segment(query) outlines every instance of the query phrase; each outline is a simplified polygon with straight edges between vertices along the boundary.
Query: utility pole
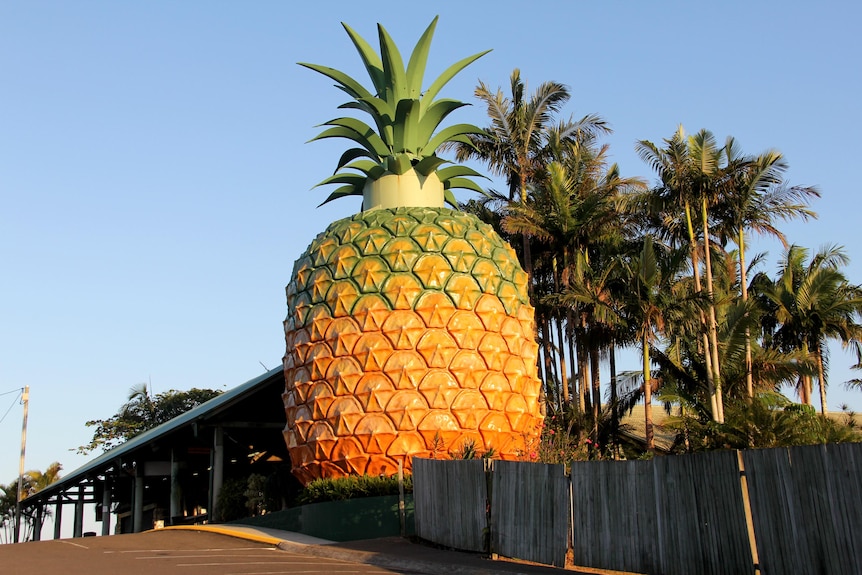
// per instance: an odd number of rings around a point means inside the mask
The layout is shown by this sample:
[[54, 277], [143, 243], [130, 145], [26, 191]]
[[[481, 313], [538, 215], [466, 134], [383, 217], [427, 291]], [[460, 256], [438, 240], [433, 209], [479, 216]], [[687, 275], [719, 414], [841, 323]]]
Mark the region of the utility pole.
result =
[[21, 502], [23, 494], [23, 478], [25, 467], [25, 454], [29, 395], [29, 386], [25, 386], [22, 393], [23, 413], [23, 420], [20, 457], [19, 464], [18, 489], [17, 493], [15, 523], [14, 538], [15, 543], [19, 542], [21, 523]]

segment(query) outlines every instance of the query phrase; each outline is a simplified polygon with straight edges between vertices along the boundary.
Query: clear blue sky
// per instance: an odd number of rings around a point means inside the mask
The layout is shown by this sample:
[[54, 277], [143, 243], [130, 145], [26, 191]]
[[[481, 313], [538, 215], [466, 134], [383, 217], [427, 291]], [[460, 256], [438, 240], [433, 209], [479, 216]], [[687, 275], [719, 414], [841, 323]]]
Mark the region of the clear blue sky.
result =
[[[161, 1], [131, 2], [8, 0], [0, 5], [0, 368], [0, 392], [31, 386], [27, 468], [43, 469], [55, 459], [70, 471], [87, 461], [72, 451], [93, 435], [83, 422], [115, 413], [133, 385], [150, 380], [154, 392], [195, 387], [230, 388], [280, 364], [284, 349], [282, 322], [286, 312], [284, 292], [295, 259], [329, 222], [359, 210], [358, 199], [347, 199], [316, 209], [328, 191], [310, 189], [333, 169], [344, 142], [304, 143], [318, 132], [313, 126], [334, 117], [345, 98], [328, 80], [296, 65], [297, 60], [326, 64], [363, 78], [361, 64], [339, 22], [344, 20], [372, 42], [376, 40], [375, 22], [383, 23], [406, 53], [435, 14], [441, 15], [429, 65], [429, 77], [463, 56], [494, 48], [449, 85], [444, 95], [470, 101], [477, 80], [503, 87], [516, 66], [532, 87], [551, 79], [570, 85], [573, 95], [567, 114], [601, 113], [616, 130], [607, 141], [625, 176], [653, 176], [632, 150], [636, 139], [663, 140], [682, 123], [690, 133], [705, 127], [722, 139], [733, 134], [747, 153], [779, 148], [789, 160], [791, 183], [820, 186], [819, 221], [784, 226], [791, 241], [813, 248], [830, 242], [845, 246], [853, 260], [848, 272], [853, 282], [862, 282], [856, 139], [861, 132], [859, 8], [852, 2], [579, 2], [523, 1], [418, 3]], [[17, 476], [21, 409], [16, 404], [0, 423], [0, 483]], [[853, 357], [835, 352], [831, 364], [831, 408], [847, 402], [862, 411], [862, 393], [842, 391]], [[457, 120], [484, 125], [484, 110], [477, 106], [457, 112]], [[759, 242], [754, 248], [769, 251], [769, 271], [781, 249], [775, 242]], [[0, 417], [10, 407], [14, 394], [0, 396]]]

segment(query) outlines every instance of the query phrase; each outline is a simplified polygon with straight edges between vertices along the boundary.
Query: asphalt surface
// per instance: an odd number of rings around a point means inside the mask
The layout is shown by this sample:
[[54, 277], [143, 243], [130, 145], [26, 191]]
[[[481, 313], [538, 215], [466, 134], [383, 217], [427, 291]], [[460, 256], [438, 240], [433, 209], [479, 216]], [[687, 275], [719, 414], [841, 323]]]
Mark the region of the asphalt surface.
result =
[[162, 575], [178, 573], [188, 575], [355, 574], [361, 575], [416, 574], [490, 575], [495, 574], [552, 575], [580, 573], [610, 573], [602, 571], [562, 569], [502, 560], [491, 560], [477, 554], [443, 550], [395, 537], [342, 543], [336, 543], [290, 532], [234, 525], [209, 525], [166, 529], [136, 534], [32, 542], [0, 546], [0, 574], [7, 575], [60, 572], [66, 575]]

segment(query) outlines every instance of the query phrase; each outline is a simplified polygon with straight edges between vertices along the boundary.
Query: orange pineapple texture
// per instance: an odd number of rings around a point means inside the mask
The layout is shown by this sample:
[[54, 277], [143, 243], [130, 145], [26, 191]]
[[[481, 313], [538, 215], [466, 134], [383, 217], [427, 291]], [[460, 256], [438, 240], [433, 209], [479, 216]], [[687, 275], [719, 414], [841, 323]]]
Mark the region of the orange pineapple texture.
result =
[[375, 475], [396, 473], [399, 461], [410, 471], [412, 456], [441, 456], [457, 452], [472, 442], [479, 452], [492, 450], [501, 459], [519, 459], [526, 443], [536, 438], [541, 420], [533, 313], [527, 297], [527, 279], [513, 251], [492, 228], [471, 215], [448, 208], [415, 208], [373, 209], [336, 222], [316, 238], [295, 264], [292, 280], [287, 287], [286, 352], [284, 363], [286, 387], [283, 398], [288, 423], [284, 431], [294, 473], [304, 484], [318, 478], [362, 474]]

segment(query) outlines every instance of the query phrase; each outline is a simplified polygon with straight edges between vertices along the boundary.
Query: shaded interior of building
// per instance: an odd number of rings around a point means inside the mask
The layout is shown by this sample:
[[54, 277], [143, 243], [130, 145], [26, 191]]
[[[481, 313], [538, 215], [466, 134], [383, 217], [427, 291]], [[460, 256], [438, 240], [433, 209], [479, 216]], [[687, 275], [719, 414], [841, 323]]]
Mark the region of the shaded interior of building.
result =
[[285, 416], [281, 397], [284, 390], [283, 370], [279, 367], [226, 392], [199, 406], [106, 452], [22, 502], [22, 510], [34, 523], [34, 537], [38, 540], [47, 514], [54, 515], [54, 538], [59, 538], [63, 514], [73, 513], [73, 537], [83, 537], [83, 516], [86, 503], [95, 503], [97, 522], [101, 522], [101, 534], [138, 532], [161, 526], [207, 522], [220, 519], [219, 495], [225, 482], [258, 474], [292, 484], [287, 489], [299, 487], [289, 475], [289, 459], [283, 435]]

